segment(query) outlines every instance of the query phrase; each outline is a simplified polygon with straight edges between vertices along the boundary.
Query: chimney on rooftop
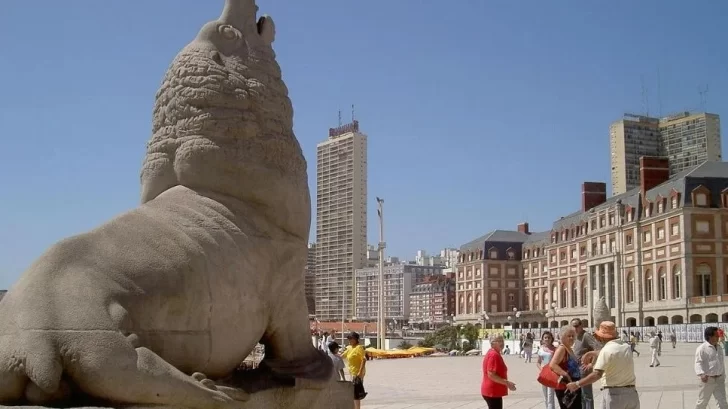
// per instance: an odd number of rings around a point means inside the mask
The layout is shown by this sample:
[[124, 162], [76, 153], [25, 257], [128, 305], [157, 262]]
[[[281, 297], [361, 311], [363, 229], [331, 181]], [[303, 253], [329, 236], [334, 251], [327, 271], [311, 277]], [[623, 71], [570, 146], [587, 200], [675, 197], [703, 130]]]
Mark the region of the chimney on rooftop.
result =
[[528, 222], [523, 222], [517, 226], [518, 232], [524, 233], [526, 234], [530, 234]]
[[669, 159], [664, 157], [654, 157], [644, 156], [640, 158], [640, 192], [643, 197], [647, 191], [669, 180], [670, 176]]
[[606, 189], [606, 183], [600, 182], [584, 182], [582, 185], [582, 190], [581, 211], [585, 212], [605, 202], [607, 198]]

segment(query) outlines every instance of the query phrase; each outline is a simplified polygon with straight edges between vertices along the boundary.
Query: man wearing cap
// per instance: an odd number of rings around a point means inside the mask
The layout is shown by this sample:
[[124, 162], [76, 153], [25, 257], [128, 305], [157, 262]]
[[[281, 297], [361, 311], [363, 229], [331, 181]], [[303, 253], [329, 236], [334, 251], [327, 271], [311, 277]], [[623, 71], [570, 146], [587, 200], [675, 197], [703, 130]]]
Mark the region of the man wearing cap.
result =
[[602, 392], [602, 409], [640, 409], [639, 396], [635, 388], [636, 377], [634, 370], [634, 364], [631, 347], [628, 343], [620, 340], [614, 323], [609, 321], [603, 321], [594, 335], [596, 339], [604, 344], [597, 357], [592, 373], [578, 381], [569, 383], [567, 387], [570, 391], [575, 391], [583, 386], [590, 385], [602, 378]]
[[352, 331], [347, 337], [350, 346], [341, 354], [342, 358], [347, 359], [348, 369], [352, 378], [352, 382], [354, 386], [354, 409], [360, 409], [361, 400], [365, 398], [367, 394], [365, 391], [363, 384], [363, 379], [366, 373], [366, 353], [364, 347], [359, 344], [360, 337], [358, 333]]

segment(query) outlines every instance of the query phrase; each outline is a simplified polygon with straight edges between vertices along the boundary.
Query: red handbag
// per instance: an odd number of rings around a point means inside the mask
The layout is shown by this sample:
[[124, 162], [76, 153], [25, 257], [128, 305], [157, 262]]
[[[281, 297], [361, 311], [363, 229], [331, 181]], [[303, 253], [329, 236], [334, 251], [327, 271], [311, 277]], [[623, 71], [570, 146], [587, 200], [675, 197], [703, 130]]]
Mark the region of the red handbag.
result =
[[542, 366], [541, 370], [537, 378], [537, 380], [541, 385], [558, 390], [562, 390], [566, 389], [566, 385], [559, 382], [560, 375], [557, 374], [552, 370], [548, 364]]

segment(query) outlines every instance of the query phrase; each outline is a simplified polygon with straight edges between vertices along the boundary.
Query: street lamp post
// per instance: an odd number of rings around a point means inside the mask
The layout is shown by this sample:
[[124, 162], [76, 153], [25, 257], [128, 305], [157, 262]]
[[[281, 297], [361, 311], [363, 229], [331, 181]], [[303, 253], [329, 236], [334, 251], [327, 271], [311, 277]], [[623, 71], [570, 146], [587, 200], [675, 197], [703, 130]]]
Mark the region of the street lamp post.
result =
[[485, 332], [486, 324], [487, 320], [489, 320], [489, 317], [487, 313], [483, 313], [481, 316], [483, 322], [481, 330], [482, 331], [481, 342], [481, 351], [483, 348], [485, 337], [486, 330]]
[[341, 326], [342, 346], [344, 343], [346, 338], [345, 337], [345, 327], [346, 305], [346, 293], [345, 284], [342, 293], [342, 313]]
[[[558, 305], [554, 302], [550, 304], [550, 309], [547, 311], [546, 316], [551, 319], [555, 322], [556, 322], [557, 314], [556, 308], [557, 306]], [[547, 326], [547, 328], [551, 328], [551, 323], [549, 322]], [[558, 321], [556, 327], [558, 328]]]
[[386, 326], [384, 310], [384, 258], [384, 250], [386, 246], [384, 239], [383, 206], [384, 200], [378, 197], [376, 197], [378, 208], [377, 212], [379, 220], [379, 241], [378, 245], [379, 257], [379, 269], [378, 286], [379, 290], [378, 299], [378, 318], [377, 323], [378, 348], [384, 349], [384, 345], [386, 336]]
[[[519, 310], [515, 307], [514, 306], [513, 310], [515, 318], [514, 322], [517, 323], [519, 323], [519, 318], [521, 317], [522, 313], [521, 311], [517, 311]], [[520, 335], [521, 334], [523, 334], [523, 331], [521, 327]], [[519, 326], [520, 328], [520, 325]]]

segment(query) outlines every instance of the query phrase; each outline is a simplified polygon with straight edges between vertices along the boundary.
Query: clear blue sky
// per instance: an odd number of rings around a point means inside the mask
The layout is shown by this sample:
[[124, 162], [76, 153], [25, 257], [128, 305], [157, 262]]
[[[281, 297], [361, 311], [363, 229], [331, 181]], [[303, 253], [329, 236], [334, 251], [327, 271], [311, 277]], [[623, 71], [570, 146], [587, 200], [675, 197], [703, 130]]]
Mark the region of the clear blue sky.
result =
[[[307, 156], [312, 191], [315, 196], [315, 146], [337, 122], [338, 109], [348, 121], [352, 102], [369, 140], [369, 243], [377, 241], [375, 195], [385, 198], [388, 253], [410, 259], [419, 248], [434, 252], [445, 246], [458, 246], [494, 228], [512, 228], [527, 219], [534, 229], [549, 229], [552, 221], [579, 207], [581, 181], [609, 181], [608, 125], [624, 112], [643, 112], [642, 83], [647, 90], [650, 114], [701, 108], [698, 88], [708, 83], [707, 109], [728, 118], [728, 2], [716, 0], [687, 3], [675, 0], [625, 1], [458, 0], [447, 2], [393, 0], [259, 0], [261, 11], [273, 15], [277, 25], [276, 48], [295, 108], [295, 130]], [[223, 0], [29, 1], [4, 1], [0, 15], [0, 117], [2, 144], [0, 167], [0, 288], [9, 286], [30, 263], [56, 240], [91, 228], [139, 203], [139, 169], [150, 132], [153, 96], [170, 61], [206, 21], [218, 17]]]

